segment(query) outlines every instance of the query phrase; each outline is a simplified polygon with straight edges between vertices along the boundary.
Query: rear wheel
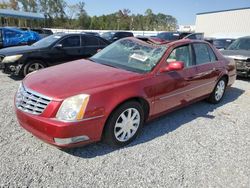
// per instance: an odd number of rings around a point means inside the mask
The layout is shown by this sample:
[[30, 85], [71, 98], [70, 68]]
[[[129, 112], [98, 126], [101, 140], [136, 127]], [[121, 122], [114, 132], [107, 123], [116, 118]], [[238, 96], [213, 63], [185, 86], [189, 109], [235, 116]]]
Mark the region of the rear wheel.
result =
[[215, 104], [219, 103], [222, 99], [224, 95], [227, 83], [226, 79], [224, 77], [220, 79], [217, 83], [213, 91], [208, 99], [209, 102]]
[[41, 61], [35, 60], [36, 61], [29, 62], [24, 66], [23, 71], [23, 76], [25, 76], [32, 72], [45, 68], [46, 68], [46, 67], [45, 63]]
[[108, 120], [105, 128], [104, 137], [105, 143], [106, 141], [109, 145], [116, 146], [124, 146], [128, 144], [134, 140], [140, 131], [142, 127], [144, 120], [144, 112], [141, 105], [138, 102], [132, 101], [124, 104], [119, 107], [113, 112]]

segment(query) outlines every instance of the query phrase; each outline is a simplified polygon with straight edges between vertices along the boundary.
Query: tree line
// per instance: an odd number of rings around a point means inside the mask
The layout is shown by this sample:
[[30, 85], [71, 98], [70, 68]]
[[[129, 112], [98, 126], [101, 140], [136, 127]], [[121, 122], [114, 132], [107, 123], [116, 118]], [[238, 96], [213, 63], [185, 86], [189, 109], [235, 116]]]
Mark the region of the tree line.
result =
[[[64, 0], [2, 0], [0, 3], [0, 8], [7, 9], [17, 10], [31, 12], [42, 13], [45, 15], [46, 21], [44, 24], [40, 21], [29, 21], [28, 24], [37, 26], [42, 24], [46, 27], [64, 28], [69, 29], [112, 30], [136, 30], [151, 31], [155, 30], [160, 31], [173, 31], [177, 29], [177, 22], [176, 18], [170, 15], [165, 14], [161, 13], [155, 14], [151, 9], [147, 9], [144, 14], [134, 14], [128, 9], [119, 10], [111, 14], [104, 15], [98, 16], [89, 16], [85, 9], [85, 5], [84, 1], [80, 1], [74, 4], [69, 4]], [[8, 19], [12, 19], [12, 23], [17, 23], [17, 19], [10, 18]], [[18, 24], [27, 24], [27, 22], [21, 22], [19, 20]]]

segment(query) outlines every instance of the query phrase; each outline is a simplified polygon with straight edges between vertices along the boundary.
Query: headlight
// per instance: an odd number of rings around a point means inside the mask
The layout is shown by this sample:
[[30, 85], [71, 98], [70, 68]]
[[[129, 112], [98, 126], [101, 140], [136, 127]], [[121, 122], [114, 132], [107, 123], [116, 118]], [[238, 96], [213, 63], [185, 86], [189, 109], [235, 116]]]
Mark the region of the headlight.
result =
[[23, 55], [11, 55], [13, 56], [8, 56], [4, 57], [3, 61], [1, 62], [4, 63], [12, 63], [20, 59]]
[[77, 121], [82, 120], [89, 100], [89, 95], [84, 94], [80, 94], [72, 97], [70, 97], [64, 100], [59, 109], [57, 113], [56, 117], [58, 120], [67, 121]]
[[24, 90], [22, 83], [20, 83], [19, 87], [16, 94], [16, 97], [15, 102], [17, 103], [15, 103], [17, 107], [18, 107], [21, 102], [23, 99], [23, 95], [22, 94]]

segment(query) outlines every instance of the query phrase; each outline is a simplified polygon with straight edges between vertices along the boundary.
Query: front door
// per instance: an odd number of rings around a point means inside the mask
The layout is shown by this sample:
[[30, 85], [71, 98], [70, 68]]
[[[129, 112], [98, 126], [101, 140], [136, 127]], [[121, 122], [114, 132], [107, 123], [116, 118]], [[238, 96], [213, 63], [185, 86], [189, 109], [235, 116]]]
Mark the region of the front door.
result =
[[[80, 36], [78, 35], [73, 35], [75, 36], [70, 36], [63, 39], [52, 48], [50, 53], [51, 59], [52, 64], [56, 64], [71, 61], [81, 59], [81, 51], [80, 40]], [[59, 47], [58, 49], [57, 45], [61, 45], [60, 49]]]
[[168, 72], [162, 73], [158, 73], [154, 79], [156, 79], [155, 86], [154, 85], [155, 93], [154, 114], [158, 114], [169, 110], [180, 105], [184, 105], [189, 102], [191, 97], [190, 93], [197, 83], [197, 81], [195, 77], [196, 73], [196, 68], [194, 65], [194, 60], [191, 45], [186, 45], [182, 46], [175, 47], [166, 60], [166, 64], [173, 61], [180, 61], [184, 62], [185, 66], [183, 70]]

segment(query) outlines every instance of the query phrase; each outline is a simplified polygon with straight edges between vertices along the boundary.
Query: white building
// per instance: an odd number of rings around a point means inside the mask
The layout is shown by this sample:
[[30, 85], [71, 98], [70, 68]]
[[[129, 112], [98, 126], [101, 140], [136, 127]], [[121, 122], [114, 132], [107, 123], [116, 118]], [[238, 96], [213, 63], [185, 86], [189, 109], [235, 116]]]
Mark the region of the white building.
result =
[[245, 8], [227, 10], [210, 12], [200, 13], [196, 15], [196, 32], [203, 32], [205, 36], [205, 37], [209, 37], [226, 38], [226, 37], [233, 38], [237, 38], [243, 36], [250, 36], [250, 7]]

